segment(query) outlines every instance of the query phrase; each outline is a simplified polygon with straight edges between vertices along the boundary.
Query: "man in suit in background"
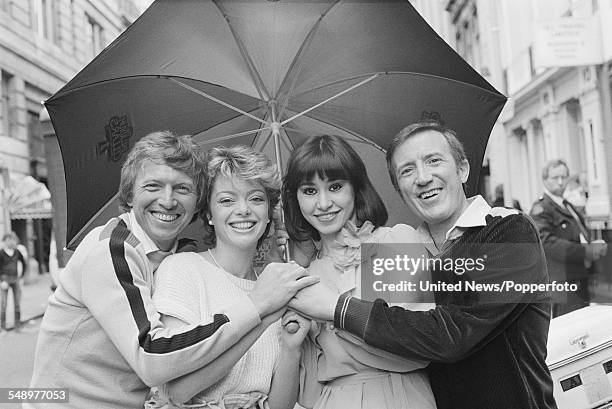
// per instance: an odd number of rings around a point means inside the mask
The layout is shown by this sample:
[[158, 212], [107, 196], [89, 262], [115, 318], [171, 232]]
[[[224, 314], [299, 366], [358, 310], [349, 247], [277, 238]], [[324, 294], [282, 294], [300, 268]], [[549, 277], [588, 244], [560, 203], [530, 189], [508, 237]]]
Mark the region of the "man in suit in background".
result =
[[590, 233], [581, 214], [571, 203], [564, 199], [563, 195], [569, 178], [569, 167], [563, 159], [556, 159], [548, 162], [543, 169], [544, 194], [533, 204], [531, 215], [537, 226], [545, 250], [551, 281], [566, 282], [577, 285], [577, 291], [565, 293], [554, 293], [553, 298], [553, 318], [589, 305], [590, 297], [588, 287], [588, 279], [593, 270], [593, 262], [605, 255], [607, 248], [606, 244], [600, 240], [591, 241]]

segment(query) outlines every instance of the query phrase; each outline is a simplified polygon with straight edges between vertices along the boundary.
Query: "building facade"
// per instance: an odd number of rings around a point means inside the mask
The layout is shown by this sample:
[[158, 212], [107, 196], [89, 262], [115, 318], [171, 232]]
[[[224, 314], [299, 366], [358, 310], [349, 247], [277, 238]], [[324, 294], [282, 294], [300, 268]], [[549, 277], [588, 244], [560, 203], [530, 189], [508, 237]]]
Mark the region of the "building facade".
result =
[[[612, 18], [612, 0], [449, 0], [446, 6], [456, 29], [455, 48], [498, 89], [509, 97], [508, 102], [491, 136], [485, 163], [490, 172], [487, 190], [491, 192], [494, 186], [504, 185], [506, 205], [512, 205], [512, 199], [516, 199], [522, 204], [523, 210], [528, 211], [541, 194], [543, 189], [541, 169], [548, 160], [561, 158], [567, 161], [571, 171], [581, 181], [588, 193], [586, 212], [590, 226], [593, 230], [604, 230], [612, 227], [610, 186], [612, 175], [606, 159], [612, 154], [612, 109], [610, 104], [612, 45], [612, 33], [606, 22]], [[585, 48], [597, 42], [597, 58], [589, 63], [578, 65], [580, 60], [551, 63], [542, 56], [555, 50], [555, 37], [547, 37], [547, 43], [541, 40], [544, 27], [559, 27], [560, 21], [572, 30], [557, 29], [552, 34], [565, 37], [565, 44], [582, 41]], [[568, 49], [564, 50], [569, 55], [578, 51]], [[582, 38], [585, 28], [590, 37]]]
[[[48, 160], [39, 116], [43, 107], [41, 103], [59, 89], [132, 22], [136, 19], [146, 4], [128, 0], [28, 0], [22, 1], [0, 0], [0, 67], [1, 77], [0, 100], [0, 166], [2, 195], [0, 199], [0, 233], [15, 230], [28, 249], [43, 265], [47, 256], [52, 219], [43, 209], [31, 209], [30, 215], [23, 216], [12, 207], [16, 188], [25, 177], [31, 176], [46, 186], [49, 182], [49, 172], [62, 163], [59, 149], [53, 150], [54, 155]], [[54, 197], [54, 201], [60, 201], [66, 198]], [[41, 206], [39, 201], [31, 206]], [[54, 213], [53, 218], [61, 217]]]
[[451, 23], [446, 7], [447, 0], [409, 0], [414, 7], [441, 38], [445, 40], [449, 45], [454, 46], [455, 27]]

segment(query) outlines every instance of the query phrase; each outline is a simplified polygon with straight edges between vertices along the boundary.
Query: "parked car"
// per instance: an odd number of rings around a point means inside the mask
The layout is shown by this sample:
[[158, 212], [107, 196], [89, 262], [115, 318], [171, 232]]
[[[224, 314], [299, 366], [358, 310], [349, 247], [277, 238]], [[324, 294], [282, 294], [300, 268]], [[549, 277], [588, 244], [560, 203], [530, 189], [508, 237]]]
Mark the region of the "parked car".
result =
[[548, 356], [547, 361], [554, 383], [554, 395], [559, 409], [612, 409], [612, 305], [592, 305], [553, 319], [551, 322], [548, 341]]

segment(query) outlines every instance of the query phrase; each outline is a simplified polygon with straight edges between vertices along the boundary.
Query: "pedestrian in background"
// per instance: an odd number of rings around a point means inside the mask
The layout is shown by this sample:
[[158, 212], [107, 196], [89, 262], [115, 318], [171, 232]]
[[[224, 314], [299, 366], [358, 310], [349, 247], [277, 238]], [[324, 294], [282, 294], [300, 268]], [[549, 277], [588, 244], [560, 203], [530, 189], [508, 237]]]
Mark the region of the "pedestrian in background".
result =
[[17, 249], [18, 241], [18, 236], [13, 232], [3, 235], [3, 247], [0, 251], [0, 286], [1, 290], [0, 301], [0, 332], [5, 334], [6, 328], [6, 313], [8, 297], [8, 290], [12, 288], [14, 309], [14, 326], [15, 330], [19, 331], [21, 326], [20, 315], [21, 285], [20, 280], [23, 274], [26, 270], [27, 265], [24, 255]]
[[535, 202], [531, 210], [531, 215], [537, 226], [545, 251], [551, 281], [565, 282], [579, 286], [576, 291], [564, 293], [557, 292], [553, 294], [553, 318], [589, 305], [590, 297], [588, 286], [588, 280], [593, 271], [593, 262], [597, 260], [606, 254], [607, 246], [601, 239], [592, 241], [582, 213], [571, 203], [563, 197], [569, 178], [569, 167], [563, 159], [556, 159], [548, 162], [543, 169], [542, 175], [544, 187], [543, 195]]
[[[491, 207], [505, 207], [504, 189], [503, 184], [499, 184], [495, 187], [494, 194], [494, 198], [491, 204]], [[522, 211], [519, 201], [515, 199], [512, 199], [512, 207], [518, 210]]]

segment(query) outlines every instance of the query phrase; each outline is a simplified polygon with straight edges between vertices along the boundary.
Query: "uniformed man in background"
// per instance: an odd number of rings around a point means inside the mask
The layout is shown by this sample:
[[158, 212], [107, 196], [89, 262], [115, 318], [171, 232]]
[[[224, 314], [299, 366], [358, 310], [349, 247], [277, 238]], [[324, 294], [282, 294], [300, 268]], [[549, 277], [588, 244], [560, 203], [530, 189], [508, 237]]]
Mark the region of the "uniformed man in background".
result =
[[583, 216], [569, 201], [565, 200], [563, 196], [569, 177], [569, 167], [563, 159], [556, 159], [548, 162], [543, 169], [542, 175], [544, 187], [544, 193], [534, 204], [531, 210], [531, 215], [537, 225], [546, 255], [551, 281], [566, 282], [577, 285], [577, 291], [553, 294], [553, 318], [589, 305], [590, 298], [588, 286], [588, 280], [594, 269], [593, 262], [605, 255], [608, 246], [601, 240], [592, 240]]

